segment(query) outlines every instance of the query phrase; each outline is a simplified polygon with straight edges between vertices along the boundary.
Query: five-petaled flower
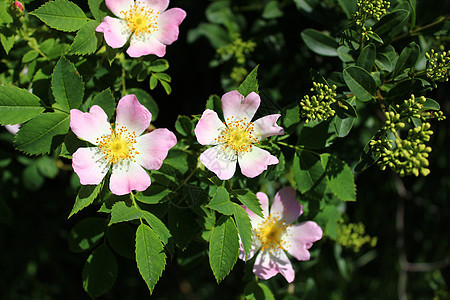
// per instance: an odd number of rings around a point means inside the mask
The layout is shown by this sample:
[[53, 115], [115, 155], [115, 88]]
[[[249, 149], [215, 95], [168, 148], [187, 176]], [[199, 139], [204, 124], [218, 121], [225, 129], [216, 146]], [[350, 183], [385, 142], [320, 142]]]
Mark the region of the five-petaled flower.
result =
[[70, 126], [73, 132], [80, 138], [91, 143], [95, 147], [80, 148], [73, 154], [72, 165], [75, 172], [79, 177], [82, 185], [96, 185], [101, 182], [111, 166], [112, 170], [109, 186], [112, 193], [118, 195], [124, 195], [129, 193], [133, 190], [142, 191], [146, 190], [151, 184], [150, 177], [144, 169], [155, 170], [160, 168], [169, 151], [177, 142], [175, 135], [167, 129], [156, 129], [147, 134], [140, 135], [149, 127], [152, 115], [138, 100], [135, 95], [128, 95], [120, 99], [116, 111], [116, 120], [114, 125], [109, 123], [107, 115], [102, 108], [96, 105], [92, 106], [87, 114], [75, 109], [70, 110]]
[[[261, 192], [257, 193], [256, 195], [260, 201], [264, 218], [260, 217], [244, 206], [251, 220], [253, 231], [253, 239], [251, 249], [247, 259], [251, 259], [260, 248], [261, 250], [256, 257], [253, 271], [260, 279], [268, 279], [280, 273], [290, 282], [294, 281], [295, 273], [285, 251], [297, 259], [302, 261], [310, 259], [310, 254], [308, 250], [314, 242], [322, 238], [322, 230], [314, 221], [308, 221], [292, 225], [302, 213], [302, 206], [296, 199], [296, 194], [294, 189], [287, 187], [282, 189], [276, 194], [269, 214], [269, 201], [267, 195]], [[239, 258], [245, 260], [245, 254], [241, 243]]]
[[179, 26], [186, 16], [186, 12], [179, 8], [172, 8], [166, 11], [170, 0], [105, 0], [106, 5], [109, 9], [117, 18], [106, 16], [102, 22], [96, 29], [97, 32], [103, 32], [107, 44], [113, 48], [119, 48], [125, 45], [125, 44], [130, 37], [130, 45], [127, 52], [131, 57], [139, 57], [143, 55], [154, 54], [160, 57], [164, 56], [166, 51], [166, 45], [170, 45], [177, 40], [179, 32]]
[[221, 100], [225, 122], [221, 121], [216, 112], [209, 109], [205, 110], [195, 129], [195, 132], [198, 142], [203, 145], [214, 145], [214, 147], [209, 148], [200, 155], [200, 160], [206, 167], [217, 175], [222, 180], [228, 180], [234, 175], [237, 161], [243, 175], [253, 178], [261, 174], [269, 165], [278, 164], [278, 159], [267, 151], [255, 146], [264, 138], [274, 135], [283, 135], [285, 130], [275, 123], [281, 115], [277, 114], [268, 115], [251, 123], [253, 117], [260, 105], [260, 97], [254, 91], [244, 98], [238, 91], [232, 91], [223, 95]]

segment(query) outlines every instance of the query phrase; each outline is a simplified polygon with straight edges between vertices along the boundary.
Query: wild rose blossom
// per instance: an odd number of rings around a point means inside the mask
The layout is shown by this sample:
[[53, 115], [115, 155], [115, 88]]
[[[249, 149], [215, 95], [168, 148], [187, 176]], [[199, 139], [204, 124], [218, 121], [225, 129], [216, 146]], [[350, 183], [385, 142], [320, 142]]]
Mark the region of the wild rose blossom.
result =
[[[261, 279], [268, 279], [280, 272], [290, 284], [295, 278], [295, 273], [285, 251], [297, 259], [302, 261], [310, 259], [310, 254], [308, 250], [314, 242], [322, 238], [322, 230], [314, 221], [308, 221], [297, 224], [293, 224], [302, 213], [302, 206], [296, 199], [296, 193], [294, 189], [287, 187], [282, 189], [276, 194], [269, 214], [269, 202], [268, 197], [263, 191], [256, 194], [260, 202], [264, 219], [258, 216], [247, 208], [244, 207], [250, 218], [253, 230], [253, 238], [251, 250], [247, 258], [251, 259], [260, 248], [252, 271]], [[239, 257], [245, 261], [245, 254], [241, 244]]]
[[238, 91], [232, 91], [223, 95], [221, 99], [225, 122], [221, 121], [216, 112], [209, 109], [205, 110], [195, 129], [195, 134], [199, 143], [203, 145], [214, 145], [214, 147], [209, 148], [200, 155], [200, 160], [206, 167], [217, 175], [222, 180], [229, 180], [234, 174], [238, 162], [243, 175], [253, 178], [261, 174], [269, 165], [278, 164], [278, 159], [267, 151], [255, 146], [263, 139], [275, 135], [283, 135], [285, 130], [275, 123], [281, 115], [274, 114], [263, 117], [251, 123], [251, 121], [260, 105], [260, 97], [254, 91], [244, 98]]
[[164, 56], [166, 51], [166, 46], [171, 44], [178, 39], [179, 30], [179, 26], [186, 16], [186, 12], [179, 8], [173, 8], [166, 10], [169, 4], [169, 0], [105, 0], [106, 5], [109, 9], [117, 18], [106, 16], [102, 22], [96, 29], [97, 32], [103, 32], [107, 44], [113, 48], [121, 48], [130, 38], [130, 46], [126, 52], [132, 57], [139, 57], [143, 55], [154, 54], [160, 57]]
[[80, 138], [91, 143], [94, 147], [80, 148], [73, 154], [72, 165], [75, 172], [79, 177], [82, 185], [96, 185], [101, 182], [111, 166], [112, 170], [109, 185], [112, 194], [120, 195], [129, 194], [132, 190], [143, 191], [150, 187], [151, 181], [149, 175], [144, 169], [153, 170], [159, 169], [167, 155], [169, 149], [175, 145], [177, 141], [175, 135], [167, 129], [157, 129], [147, 134], [140, 135], [149, 127], [152, 115], [138, 100], [135, 95], [128, 95], [120, 99], [116, 111], [116, 121], [114, 126], [108, 122], [107, 116], [101, 107], [94, 105], [87, 114], [75, 109], [70, 110], [70, 126], [73, 132]]

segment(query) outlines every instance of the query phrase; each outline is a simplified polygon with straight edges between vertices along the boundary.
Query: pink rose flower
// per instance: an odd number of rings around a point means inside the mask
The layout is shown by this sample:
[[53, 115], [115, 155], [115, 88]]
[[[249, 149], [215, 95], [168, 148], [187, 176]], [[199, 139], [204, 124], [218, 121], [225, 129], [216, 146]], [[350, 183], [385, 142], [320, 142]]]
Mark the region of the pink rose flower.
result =
[[[280, 272], [290, 284], [295, 278], [295, 273], [285, 251], [298, 260], [303, 261], [310, 259], [310, 254], [308, 250], [314, 242], [322, 238], [322, 230], [314, 221], [308, 221], [297, 224], [293, 224], [302, 213], [302, 206], [296, 199], [296, 193], [294, 189], [287, 187], [282, 189], [276, 194], [269, 214], [269, 201], [267, 195], [261, 192], [256, 194], [261, 204], [264, 217], [263, 219], [245, 207], [251, 221], [253, 232], [253, 240], [251, 250], [247, 259], [251, 259], [260, 248], [252, 271], [261, 279], [268, 279], [274, 276]], [[241, 244], [239, 257], [245, 261], [245, 254]]]
[[225, 122], [222, 122], [218, 117], [217, 113], [209, 109], [205, 110], [195, 129], [195, 134], [199, 143], [203, 145], [214, 145], [214, 147], [209, 148], [200, 155], [200, 160], [206, 167], [217, 175], [222, 180], [229, 180], [234, 174], [238, 162], [243, 175], [253, 178], [261, 174], [269, 165], [278, 164], [278, 159], [267, 151], [255, 146], [263, 139], [273, 135], [283, 135], [285, 130], [275, 123], [281, 115], [274, 114], [263, 117], [251, 123], [251, 121], [259, 106], [261, 101], [259, 95], [253, 92], [244, 98], [238, 91], [232, 91], [223, 95], [221, 100]]
[[154, 54], [160, 57], [164, 56], [166, 51], [166, 46], [171, 44], [178, 39], [179, 30], [179, 26], [186, 16], [186, 12], [179, 8], [173, 8], [166, 11], [170, 0], [105, 0], [106, 5], [117, 18], [106, 16], [102, 22], [96, 29], [97, 32], [103, 32], [107, 44], [113, 48], [121, 48], [130, 38], [130, 46], [126, 52], [132, 57], [139, 57], [143, 55]]
[[112, 170], [109, 185], [112, 194], [121, 195], [129, 194], [132, 190], [145, 191], [151, 184], [150, 177], [144, 169], [155, 170], [160, 168], [169, 151], [177, 142], [175, 135], [167, 129], [157, 129], [147, 134], [140, 135], [149, 127], [152, 115], [138, 100], [135, 95], [128, 95], [119, 100], [116, 112], [116, 120], [114, 128], [109, 122], [106, 114], [101, 107], [94, 105], [87, 114], [75, 109], [70, 110], [70, 126], [73, 132], [80, 138], [91, 143], [94, 147], [80, 148], [73, 154], [72, 165], [75, 172], [79, 177], [82, 185], [96, 185], [101, 182], [111, 166]]

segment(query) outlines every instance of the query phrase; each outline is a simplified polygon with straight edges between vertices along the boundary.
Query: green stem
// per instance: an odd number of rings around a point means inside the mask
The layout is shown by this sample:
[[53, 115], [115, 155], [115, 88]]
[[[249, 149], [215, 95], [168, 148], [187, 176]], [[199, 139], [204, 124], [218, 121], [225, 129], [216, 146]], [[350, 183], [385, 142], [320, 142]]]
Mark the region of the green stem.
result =
[[284, 142], [278, 141], [275, 142], [275, 143], [280, 145], [294, 149], [298, 151], [299, 150], [304, 151], [308, 151], [315, 154], [320, 155], [318, 152], [305, 148], [301, 147], [297, 145], [296, 146], [288, 144]]
[[[139, 206], [138, 206], [136, 202], [134, 193], [131, 190], [130, 194], [130, 198], [135, 208], [140, 211], [141, 210]], [[143, 223], [143, 222], [142, 218], [139, 218], [141, 223], [142, 225]]]
[[433, 26], [437, 25], [448, 20], [450, 20], [450, 16], [444, 17], [442, 16], [435, 21], [431, 23], [417, 28], [395, 38], [390, 42], [392, 43], [399, 40], [400, 40], [404, 38], [415, 34], [419, 32], [429, 28]]
[[62, 112], [66, 114], [70, 114], [70, 113], [66, 111], [59, 108], [58, 108], [47, 106], [44, 105], [43, 107], [47, 109], [51, 109], [53, 110]]

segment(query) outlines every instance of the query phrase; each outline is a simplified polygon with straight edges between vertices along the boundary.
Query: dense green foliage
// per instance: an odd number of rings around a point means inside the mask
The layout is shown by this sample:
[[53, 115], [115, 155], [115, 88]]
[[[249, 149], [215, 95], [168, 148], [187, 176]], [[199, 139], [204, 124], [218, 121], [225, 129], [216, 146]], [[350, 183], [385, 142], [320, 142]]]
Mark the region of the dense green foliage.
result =
[[[385, 0], [262, 0], [172, 1], [169, 7], [180, 7], [187, 12], [178, 40], [168, 47], [164, 59], [151, 55], [131, 59], [122, 49], [110, 48], [96, 28], [110, 11], [102, 0], [76, 1], [25, 1], [23, 12], [10, 1], [0, 1], [1, 72], [0, 77], [0, 125], [23, 124], [16, 136], [0, 128], [0, 233], [1, 265], [0, 299], [81, 299], [85, 298], [134, 299], [152, 296], [158, 299], [445, 299], [450, 295], [449, 219], [450, 162], [446, 155], [450, 140], [449, 121], [450, 4], [445, 1]], [[175, 131], [179, 143], [171, 149], [161, 169], [149, 171], [153, 184], [145, 191], [117, 197], [108, 189], [108, 176], [98, 185], [81, 185], [71, 166], [72, 153], [89, 144], [70, 131], [70, 109], [85, 111], [97, 104], [113, 122], [118, 99], [132, 93], [153, 114], [152, 126]], [[206, 148], [197, 142], [194, 129], [204, 109], [214, 109], [223, 121], [220, 96], [232, 89], [245, 96], [256, 91], [262, 100], [257, 117], [278, 113], [286, 134], [265, 139], [258, 146], [274, 154], [280, 161], [256, 178], [247, 178], [239, 173], [224, 182], [200, 163], [199, 156]], [[251, 271], [255, 258], [245, 262], [238, 259], [240, 241], [247, 255], [253, 242], [250, 220], [242, 205], [261, 216], [261, 208], [255, 194], [262, 190], [271, 198], [286, 185], [295, 188], [304, 212], [297, 222], [313, 220], [322, 228], [325, 236], [310, 249], [311, 261], [291, 260], [297, 277], [290, 285], [280, 274], [266, 281], [257, 278]]]

